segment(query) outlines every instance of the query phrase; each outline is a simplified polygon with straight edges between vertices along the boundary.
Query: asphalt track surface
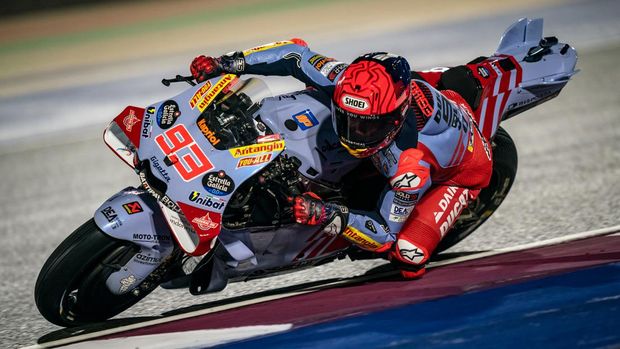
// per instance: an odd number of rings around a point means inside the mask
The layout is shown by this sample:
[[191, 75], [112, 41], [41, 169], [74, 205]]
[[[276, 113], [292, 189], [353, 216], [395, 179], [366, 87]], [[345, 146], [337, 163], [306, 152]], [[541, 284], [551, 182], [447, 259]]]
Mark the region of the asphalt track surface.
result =
[[[545, 17], [545, 35], [554, 35], [576, 47], [579, 53], [578, 68], [582, 70], [557, 98], [502, 124], [514, 138], [519, 152], [519, 167], [517, 179], [509, 196], [492, 218], [470, 238], [454, 249], [459, 251], [484, 250], [543, 240], [568, 234], [620, 224], [620, 94], [616, 91], [620, 77], [617, 62], [620, 52], [620, 4], [615, 1], [589, 1], [557, 5], [530, 11], [514, 11], [486, 17], [481, 10], [479, 18], [378, 33], [372, 36], [353, 37], [345, 42], [330, 42], [311, 45], [318, 51], [347, 61], [363, 51], [383, 49], [399, 53], [411, 59], [415, 68], [462, 63], [476, 56], [492, 53], [503, 30], [521, 16]], [[107, 122], [128, 104], [140, 105], [176, 93], [157, 85], [162, 76], [185, 71], [191, 52], [184, 59], [169, 56], [162, 70], [149, 60], [129, 63], [150, 67], [142, 77], [118, 78], [77, 88], [65, 87], [28, 94], [0, 97], [0, 145], [0, 194], [1, 274], [0, 347], [14, 347], [32, 344], [37, 338], [59, 328], [46, 322], [38, 313], [34, 305], [32, 293], [38, 271], [49, 254], [70, 232], [90, 217], [99, 204], [125, 186], [138, 184], [137, 178], [102, 143], [100, 133]], [[192, 305], [320, 279], [358, 275], [383, 262], [358, 262], [340, 261], [319, 268], [272, 278], [231, 285], [218, 294], [193, 298], [187, 291], [156, 291], [120, 317], [148, 316]], [[64, 127], [70, 130], [66, 133], [29, 134], [23, 130], [44, 128], [49, 122], [57, 132]], [[12, 133], [22, 135], [20, 139], [11, 138]]]

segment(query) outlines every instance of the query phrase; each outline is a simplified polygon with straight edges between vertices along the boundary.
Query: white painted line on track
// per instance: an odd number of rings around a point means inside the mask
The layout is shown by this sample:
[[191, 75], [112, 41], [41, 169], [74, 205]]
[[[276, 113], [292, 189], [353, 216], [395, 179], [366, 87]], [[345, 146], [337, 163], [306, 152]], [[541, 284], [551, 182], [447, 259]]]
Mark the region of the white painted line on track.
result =
[[31, 349], [48, 348], [67, 345], [78, 342], [127, 331], [170, 322], [218, 312], [242, 307], [244, 306], [266, 302], [268, 301], [286, 298], [304, 294], [317, 291], [318, 290], [304, 290], [306, 291], [290, 292], [290, 293], [267, 296], [245, 301], [215, 307], [177, 315], [147, 321], [128, 325], [80, 335], [25, 347], [22, 349]]
[[97, 340], [72, 344], [65, 347], [67, 349], [132, 348], [167, 349], [190, 348], [199, 348], [210, 347], [260, 336], [268, 335], [286, 331], [292, 328], [293, 324], [278, 324], [276, 325], [270, 325], [248, 326], [219, 329], [185, 331], [179, 332], [165, 333]]
[[[396, 274], [396, 270], [386, 272], [360, 276], [336, 281], [326, 284], [309, 288], [305, 290], [261, 297], [236, 303], [224, 305], [182, 314], [175, 315], [105, 330], [48, 342], [22, 348], [24, 349], [34, 349], [47, 348], [61, 346], [96, 338], [103, 336], [170, 322], [242, 307], [274, 300], [282, 299], [314, 292], [340, 285], [351, 283], [357, 283]], [[428, 268], [434, 268], [463, 262], [508, 253], [543, 247], [605, 235], [620, 236], [620, 225], [578, 233], [556, 238], [505, 248], [482, 252], [437, 262], [433, 262], [429, 264]]]

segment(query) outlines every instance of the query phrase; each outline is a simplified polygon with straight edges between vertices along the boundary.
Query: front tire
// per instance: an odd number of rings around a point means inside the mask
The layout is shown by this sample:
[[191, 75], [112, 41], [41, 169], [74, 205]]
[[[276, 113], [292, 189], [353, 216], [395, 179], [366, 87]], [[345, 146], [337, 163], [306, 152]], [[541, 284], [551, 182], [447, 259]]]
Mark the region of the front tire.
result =
[[435, 254], [444, 251], [458, 243], [472, 233], [491, 216], [504, 200], [508, 193], [516, 177], [518, 162], [517, 150], [513, 140], [510, 136], [503, 128], [499, 127], [492, 141], [493, 153], [493, 173], [489, 184], [486, 188], [482, 189], [477, 199], [468, 206], [459, 217], [455, 225], [446, 235], [441, 241], [436, 249]]
[[118, 314], [132, 306], [152, 291], [154, 287], [146, 289], [140, 288], [140, 292], [115, 295], [110, 292], [105, 283], [110, 274], [117, 270], [138, 252], [139, 248], [128, 242], [115, 239], [103, 233], [96, 225], [92, 218], [76, 230], [58, 246], [42, 267], [35, 285], [35, 302], [41, 314], [49, 321], [60, 326], [70, 327], [93, 322], [104, 321]]

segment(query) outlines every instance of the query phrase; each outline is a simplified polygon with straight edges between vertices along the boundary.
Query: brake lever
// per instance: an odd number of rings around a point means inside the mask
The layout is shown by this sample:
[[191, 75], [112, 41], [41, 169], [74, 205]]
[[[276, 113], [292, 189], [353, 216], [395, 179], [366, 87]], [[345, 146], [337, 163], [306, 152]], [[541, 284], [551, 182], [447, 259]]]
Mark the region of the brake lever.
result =
[[197, 84], [192, 80], [194, 80], [193, 76], [186, 76], [176, 75], [176, 77], [171, 79], [167, 79], [165, 78], [161, 80], [161, 82], [164, 86], [168, 87], [171, 83], [182, 82], [186, 82], [192, 86], [194, 86]]

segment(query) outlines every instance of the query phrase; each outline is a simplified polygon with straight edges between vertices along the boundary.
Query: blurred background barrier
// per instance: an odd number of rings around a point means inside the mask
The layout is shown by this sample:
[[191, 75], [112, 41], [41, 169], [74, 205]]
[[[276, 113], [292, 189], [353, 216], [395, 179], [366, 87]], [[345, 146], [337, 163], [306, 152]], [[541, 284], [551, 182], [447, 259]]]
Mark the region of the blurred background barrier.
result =
[[124, 2], [121, 0], [22, 0], [18, 1], [5, 1], [0, 3], [0, 17], [8, 17], [18, 15], [22, 15], [51, 10], [66, 9], [86, 4], [99, 3], [103, 3]]

